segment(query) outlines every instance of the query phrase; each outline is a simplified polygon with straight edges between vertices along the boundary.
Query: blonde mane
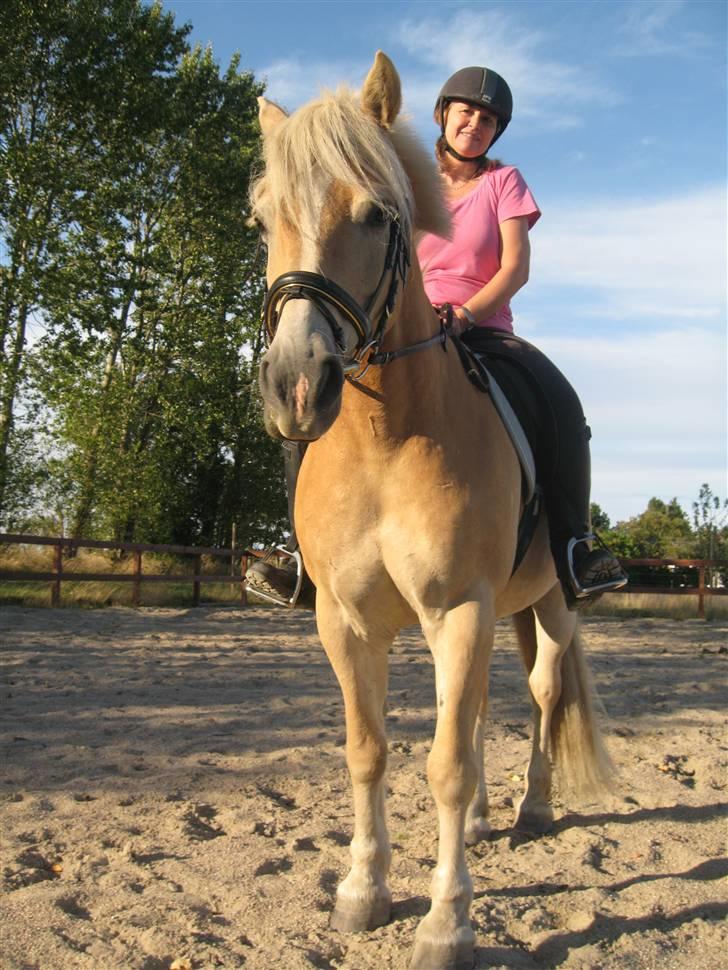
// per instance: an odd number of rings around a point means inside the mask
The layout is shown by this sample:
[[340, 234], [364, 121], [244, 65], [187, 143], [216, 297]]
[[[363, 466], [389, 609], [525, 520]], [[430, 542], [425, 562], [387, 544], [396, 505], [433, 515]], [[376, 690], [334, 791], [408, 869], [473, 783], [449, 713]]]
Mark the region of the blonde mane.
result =
[[263, 198], [300, 231], [318, 225], [320, 218], [320, 190], [321, 178], [351, 187], [388, 213], [398, 216], [407, 235], [416, 229], [448, 235], [449, 219], [436, 166], [416, 137], [406, 125], [398, 121], [391, 129], [382, 129], [362, 109], [358, 96], [348, 89], [340, 88], [334, 93], [326, 92], [318, 99], [303, 106], [273, 130], [264, 141], [265, 174], [251, 187], [251, 202], [254, 216], [260, 216]]

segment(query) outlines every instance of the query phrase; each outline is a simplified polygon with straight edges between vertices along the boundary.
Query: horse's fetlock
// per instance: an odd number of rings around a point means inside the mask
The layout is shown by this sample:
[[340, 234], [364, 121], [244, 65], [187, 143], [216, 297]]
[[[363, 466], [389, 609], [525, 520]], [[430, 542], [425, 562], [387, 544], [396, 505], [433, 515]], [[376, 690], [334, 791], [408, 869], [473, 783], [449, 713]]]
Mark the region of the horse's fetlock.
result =
[[438, 905], [454, 906], [458, 915], [467, 914], [473, 897], [473, 885], [472, 880], [467, 870], [457, 871], [445, 867], [436, 869], [433, 876], [431, 889], [433, 901], [436, 900]]

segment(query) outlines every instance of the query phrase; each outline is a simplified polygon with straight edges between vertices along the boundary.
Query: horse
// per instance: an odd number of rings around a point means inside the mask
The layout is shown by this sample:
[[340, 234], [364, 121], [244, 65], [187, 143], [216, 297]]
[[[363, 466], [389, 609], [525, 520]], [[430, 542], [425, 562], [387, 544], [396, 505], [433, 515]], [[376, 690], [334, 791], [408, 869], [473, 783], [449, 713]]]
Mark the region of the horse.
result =
[[525, 792], [516, 809], [516, 827], [542, 833], [551, 827], [551, 756], [574, 790], [594, 796], [610, 785], [610, 762], [599, 733], [576, 615], [566, 608], [549, 547], [547, 521], [542, 512], [527, 555], [513, 574], [521, 498], [521, 473], [514, 449], [490, 399], [470, 385], [457, 354], [449, 351], [448, 332], [426, 297], [416, 260], [409, 258], [415, 231], [448, 232], [448, 215], [434, 162], [400, 118], [401, 84], [393, 63], [379, 51], [359, 94], [340, 87], [288, 114], [271, 100], [258, 99], [265, 169], [251, 191], [252, 216], [266, 240], [268, 290], [262, 316], [269, 342], [258, 371], [266, 428], [276, 438], [309, 442], [296, 491], [295, 522], [305, 567], [316, 586], [316, 618], [319, 635], [344, 696], [347, 756], [355, 813], [350, 870], [338, 887], [330, 926], [345, 933], [371, 930], [389, 921], [392, 900], [386, 881], [391, 857], [385, 814], [385, 712], [389, 649], [399, 629], [418, 623], [434, 659], [437, 721], [426, 773], [438, 813], [439, 835], [429, 911], [417, 926], [411, 966], [419, 970], [472, 967], [475, 940], [469, 917], [473, 888], [466, 861], [466, 846], [490, 836], [483, 744], [490, 659], [497, 617], [513, 616], [534, 709], [534, 734]]

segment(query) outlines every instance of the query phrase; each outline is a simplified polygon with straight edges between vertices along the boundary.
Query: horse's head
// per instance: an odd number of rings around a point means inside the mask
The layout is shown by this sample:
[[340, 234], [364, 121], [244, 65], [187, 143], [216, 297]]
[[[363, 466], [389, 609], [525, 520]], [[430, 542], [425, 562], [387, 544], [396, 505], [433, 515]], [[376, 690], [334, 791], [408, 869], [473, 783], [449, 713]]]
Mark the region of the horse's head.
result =
[[268, 245], [268, 292], [263, 318], [270, 346], [261, 363], [260, 380], [267, 429], [272, 436], [313, 441], [326, 432], [339, 413], [346, 369], [359, 369], [372, 345], [381, 339], [402, 286], [415, 218], [415, 192], [419, 186], [428, 203], [418, 201], [418, 225], [446, 232], [447, 220], [432, 164], [408, 132], [395, 123], [401, 102], [400, 78], [388, 58], [379, 51], [360, 96], [342, 90], [306, 105], [290, 116], [274, 104], [260, 98], [260, 122], [264, 137], [265, 173], [252, 189], [253, 217], [260, 224]]

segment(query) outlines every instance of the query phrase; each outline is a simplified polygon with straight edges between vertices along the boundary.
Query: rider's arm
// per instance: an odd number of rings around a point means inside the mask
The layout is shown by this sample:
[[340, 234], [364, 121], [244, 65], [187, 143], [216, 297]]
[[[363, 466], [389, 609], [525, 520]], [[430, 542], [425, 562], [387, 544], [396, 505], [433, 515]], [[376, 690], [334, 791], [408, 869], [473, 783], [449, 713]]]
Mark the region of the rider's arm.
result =
[[[466, 301], [465, 306], [478, 324], [487, 320], [500, 310], [529, 279], [530, 249], [527, 216], [510, 218], [499, 225], [501, 241], [501, 265], [499, 270], [485, 286]], [[460, 319], [464, 329], [471, 321], [457, 308], [454, 315]]]

